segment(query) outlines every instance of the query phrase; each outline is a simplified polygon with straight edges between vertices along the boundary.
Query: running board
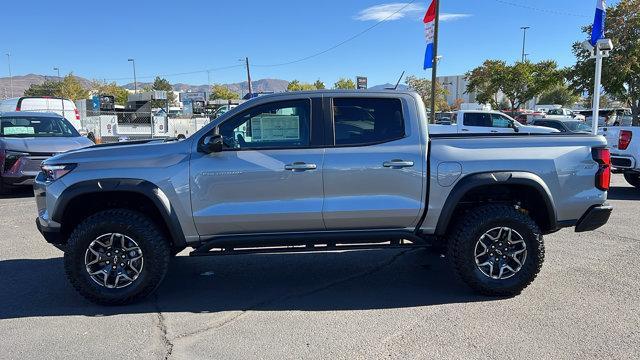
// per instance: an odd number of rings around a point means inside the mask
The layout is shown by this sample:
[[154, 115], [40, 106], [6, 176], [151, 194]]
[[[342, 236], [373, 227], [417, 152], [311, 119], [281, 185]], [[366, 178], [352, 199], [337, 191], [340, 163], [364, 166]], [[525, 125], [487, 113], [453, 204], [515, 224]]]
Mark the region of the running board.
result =
[[231, 255], [254, 254], [300, 253], [311, 252], [357, 251], [360, 250], [375, 250], [406, 249], [431, 248], [432, 244], [421, 243], [417, 244], [413, 243], [395, 243], [355, 244], [342, 245], [338, 244], [334, 245], [308, 245], [300, 246], [278, 247], [244, 248], [225, 248], [206, 250], [195, 250], [190, 252], [189, 256], [220, 256]]

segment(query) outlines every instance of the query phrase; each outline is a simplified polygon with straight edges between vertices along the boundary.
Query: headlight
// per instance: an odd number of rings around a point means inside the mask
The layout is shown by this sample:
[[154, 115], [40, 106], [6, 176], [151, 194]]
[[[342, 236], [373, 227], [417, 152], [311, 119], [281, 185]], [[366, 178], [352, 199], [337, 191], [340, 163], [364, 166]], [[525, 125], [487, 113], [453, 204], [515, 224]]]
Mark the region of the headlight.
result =
[[62, 177], [72, 171], [76, 166], [75, 164], [53, 165], [49, 165], [43, 164], [41, 168], [47, 182], [54, 181]]

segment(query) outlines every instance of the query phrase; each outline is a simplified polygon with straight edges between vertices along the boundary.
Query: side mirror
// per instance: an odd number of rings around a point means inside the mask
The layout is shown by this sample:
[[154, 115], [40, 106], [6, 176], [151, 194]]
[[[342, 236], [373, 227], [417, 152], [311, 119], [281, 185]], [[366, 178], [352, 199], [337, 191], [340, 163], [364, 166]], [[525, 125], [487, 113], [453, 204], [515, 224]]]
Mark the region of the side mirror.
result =
[[203, 141], [200, 147], [200, 151], [207, 153], [212, 153], [221, 152], [223, 148], [223, 139], [221, 135], [217, 134], [216, 135], [206, 136]]
[[509, 126], [513, 129], [515, 133], [519, 133], [520, 129], [519, 128], [515, 123], [516, 122], [512, 122], [508, 123], [510, 124]]

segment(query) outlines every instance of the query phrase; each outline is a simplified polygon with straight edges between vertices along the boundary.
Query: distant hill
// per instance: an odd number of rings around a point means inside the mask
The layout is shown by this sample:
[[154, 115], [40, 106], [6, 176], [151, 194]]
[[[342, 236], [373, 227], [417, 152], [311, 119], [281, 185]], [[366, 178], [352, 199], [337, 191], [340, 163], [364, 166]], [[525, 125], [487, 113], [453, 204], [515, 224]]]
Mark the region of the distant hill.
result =
[[[281, 92], [286, 91], [289, 81], [278, 79], [262, 79], [258, 80], [252, 81], [252, 91], [257, 92]], [[201, 92], [208, 91], [208, 85], [194, 85], [182, 83], [175, 83], [173, 86], [174, 91], [183, 92]], [[245, 80], [244, 82], [227, 84], [219, 84], [226, 87], [227, 87], [231, 90], [239, 93], [241, 89], [243, 93], [248, 93], [248, 84]], [[149, 82], [138, 82], [138, 89], [153, 84]], [[133, 90], [134, 88], [134, 83], [130, 83], [123, 85], [126, 89]]]
[[[41, 84], [46, 80], [58, 80], [58, 76], [47, 76], [36, 74], [29, 74], [25, 75], [17, 75], [12, 77], [13, 85], [13, 97], [23, 96], [25, 90], [29, 88], [31, 84]], [[281, 92], [286, 91], [289, 81], [278, 79], [259, 79], [252, 82], [252, 90], [255, 92]], [[174, 91], [182, 92], [189, 91], [208, 91], [208, 85], [194, 85], [182, 83], [177, 83], [173, 85]], [[9, 77], [0, 77], [0, 99], [11, 97], [10, 85], [10, 81]], [[248, 89], [247, 82], [225, 84], [221, 84], [233, 91], [247, 93]], [[91, 81], [80, 76], [76, 76], [83, 85], [88, 89], [91, 85]], [[138, 89], [151, 84], [152, 83], [138, 82]], [[133, 91], [134, 84], [130, 83], [122, 86]]]
[[[17, 75], [12, 77], [13, 89], [13, 96], [18, 97], [23, 95], [25, 90], [29, 88], [31, 84], [42, 84], [46, 80], [58, 80], [58, 76], [48, 76], [36, 74], [29, 74], [25, 75]], [[2, 77], [0, 80], [0, 98], [7, 98], [11, 97], [11, 82], [9, 77]], [[84, 87], [90, 87], [91, 80], [81, 77], [77, 77]]]

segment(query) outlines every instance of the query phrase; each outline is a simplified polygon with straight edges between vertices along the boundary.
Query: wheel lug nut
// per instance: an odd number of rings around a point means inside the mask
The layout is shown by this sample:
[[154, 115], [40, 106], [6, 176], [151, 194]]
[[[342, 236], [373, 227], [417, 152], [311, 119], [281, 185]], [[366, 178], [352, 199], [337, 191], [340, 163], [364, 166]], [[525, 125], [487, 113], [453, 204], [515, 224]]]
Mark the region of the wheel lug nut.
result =
[[110, 264], [110, 260], [109, 262], [107, 259], [106, 264]]
[[120, 266], [124, 266], [126, 264], [122, 263], [121, 262]]
[[113, 269], [116, 269], [117, 267], [115, 265], [111, 268]]

